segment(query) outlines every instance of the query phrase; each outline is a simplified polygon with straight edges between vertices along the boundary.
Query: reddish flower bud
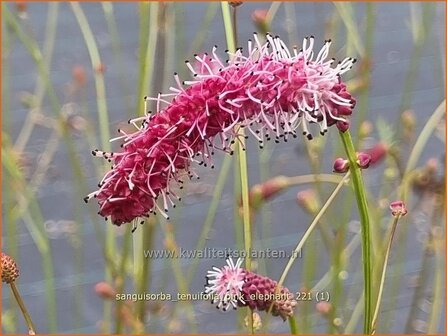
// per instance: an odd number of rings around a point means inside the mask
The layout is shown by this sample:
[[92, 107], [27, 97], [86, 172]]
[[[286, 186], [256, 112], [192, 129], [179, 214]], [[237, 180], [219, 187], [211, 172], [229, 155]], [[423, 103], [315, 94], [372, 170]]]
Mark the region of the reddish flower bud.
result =
[[105, 282], [100, 282], [95, 285], [95, 291], [98, 296], [104, 299], [111, 299], [115, 298], [116, 292], [112, 287], [111, 285]]
[[72, 76], [75, 83], [78, 87], [83, 87], [86, 85], [87, 81], [87, 77], [85, 68], [81, 65], [75, 65], [72, 69]]
[[265, 34], [270, 30], [269, 26], [270, 28], [268, 17], [268, 10], [258, 9], [253, 12], [251, 17], [252, 19], [254, 24], [259, 32]]
[[357, 154], [357, 162], [358, 166], [362, 169], [367, 169], [369, 166], [371, 162], [371, 157], [369, 154], [362, 152], [361, 152]]
[[349, 161], [342, 158], [337, 158], [334, 162], [333, 168], [333, 172], [338, 173], [346, 173], [349, 169]]
[[329, 302], [325, 301], [321, 301], [316, 304], [316, 310], [321, 314], [325, 316], [326, 316], [330, 313], [332, 309], [332, 305]]
[[347, 131], [349, 128], [350, 124], [349, 120], [345, 120], [343, 121], [337, 121], [336, 124], [337, 128], [343, 133]]
[[228, 2], [233, 8], [237, 7], [243, 4], [243, 1], [232, 1]]
[[1, 275], [2, 281], [9, 284], [9, 283], [13, 283], [19, 276], [19, 271], [18, 267], [13, 258], [8, 255], [7, 255], [2, 252], [1, 255]]
[[404, 202], [402, 201], [395, 201], [390, 204], [390, 208], [393, 216], [397, 217], [398, 216], [404, 216], [407, 214], [407, 210]]
[[314, 190], [312, 189], [306, 189], [308, 190], [301, 191], [297, 193], [297, 201], [298, 205], [302, 207], [303, 209], [311, 214], [313, 214], [317, 213], [321, 206], [319, 202], [318, 198]]
[[365, 151], [366, 154], [370, 155], [371, 161], [370, 160], [370, 165], [374, 165], [377, 163], [381, 162], [385, 157], [388, 152], [389, 147], [387, 144], [383, 143], [380, 142], [371, 148]]
[[254, 185], [251, 189], [249, 195], [250, 203], [250, 207], [256, 209], [260, 207], [262, 203], [273, 197], [283, 190], [289, 186], [288, 178], [284, 176], [277, 176], [263, 183]]
[[15, 8], [20, 19], [26, 19], [28, 16], [27, 12], [28, 6], [26, 2], [22, 0], [20, 0], [15, 2]]

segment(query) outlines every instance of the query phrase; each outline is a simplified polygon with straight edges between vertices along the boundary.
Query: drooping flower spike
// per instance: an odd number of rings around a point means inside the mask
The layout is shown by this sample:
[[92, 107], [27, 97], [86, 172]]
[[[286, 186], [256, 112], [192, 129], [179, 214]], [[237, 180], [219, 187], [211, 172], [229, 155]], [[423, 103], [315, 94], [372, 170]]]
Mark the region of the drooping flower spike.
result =
[[[105, 217], [111, 216], [112, 221], [116, 226], [156, 211], [167, 217], [168, 210], [178, 198], [175, 194], [175, 185], [182, 187], [184, 177], [195, 177], [190, 168], [192, 162], [212, 166], [211, 157], [216, 149], [232, 154], [231, 145], [240, 138], [237, 125], [245, 128], [259, 141], [260, 147], [273, 136], [278, 143], [282, 137], [286, 142], [290, 136], [296, 137], [298, 127], [308, 139], [313, 139], [310, 124], [318, 124], [321, 134], [327, 133], [328, 127], [335, 125], [346, 128], [346, 116], [351, 115], [356, 100], [350, 95], [340, 77], [353, 66], [355, 59], [347, 58], [332, 67], [334, 59], [327, 60], [331, 40], [326, 41], [318, 53], [314, 52], [314, 37], [305, 38], [301, 50], [294, 48], [290, 51], [281, 39], [267, 34], [265, 44], [261, 43], [256, 35], [248, 43], [248, 52], [244, 55], [240, 47], [234, 54], [228, 53], [231, 58], [224, 63], [217, 55], [217, 45], [212, 50], [211, 55], [196, 56], [193, 64], [186, 60], [186, 65], [193, 74], [193, 80], [181, 82], [178, 75], [174, 75], [176, 87], [170, 87], [171, 93], [161, 94], [154, 98], [145, 98], [156, 102], [157, 113], [151, 114], [146, 109], [146, 115], [129, 121], [138, 130], [130, 135], [120, 129], [121, 136], [115, 139], [123, 141], [121, 152], [109, 153], [96, 150], [92, 154], [114, 162], [112, 167], [99, 184], [99, 189], [89, 195], [85, 199], [97, 198], [100, 207], [99, 214]], [[156, 202], [160, 197], [162, 206]]]
[[271, 310], [272, 315], [279, 316], [284, 320], [293, 315], [293, 310], [297, 303], [293, 295], [287, 288], [283, 287], [276, 291], [277, 282], [267, 277], [259, 275], [244, 269], [241, 266], [243, 260], [240, 257], [235, 264], [231, 257], [228, 257], [226, 261], [227, 264], [221, 268], [213, 267], [207, 274], [206, 278], [205, 293], [212, 296], [212, 302], [219, 309], [227, 310], [230, 308], [237, 309], [237, 307], [250, 307], [252, 310], [267, 311]]

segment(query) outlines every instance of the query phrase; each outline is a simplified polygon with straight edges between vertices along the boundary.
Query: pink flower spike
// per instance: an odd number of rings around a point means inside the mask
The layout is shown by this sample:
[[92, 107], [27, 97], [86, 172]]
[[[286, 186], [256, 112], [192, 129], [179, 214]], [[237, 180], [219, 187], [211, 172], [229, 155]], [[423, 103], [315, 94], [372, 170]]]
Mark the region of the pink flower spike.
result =
[[396, 217], [401, 217], [406, 215], [407, 213], [408, 212], [404, 202], [402, 201], [395, 201], [390, 204], [390, 208], [393, 216]]
[[369, 166], [371, 162], [371, 155], [368, 154], [363, 152], [361, 152], [357, 154], [357, 162], [358, 166], [362, 169], [367, 169]]
[[338, 173], [346, 173], [349, 169], [349, 161], [345, 159], [341, 158], [337, 158], [334, 162], [333, 168], [333, 172]]
[[311, 140], [316, 127], [323, 136], [331, 126], [341, 122], [345, 123], [355, 105], [355, 100], [346, 89], [340, 77], [354, 65], [356, 59], [346, 58], [334, 66], [334, 59], [327, 60], [331, 40], [325, 41], [321, 49], [314, 51], [314, 37], [304, 38], [302, 49], [289, 50], [280, 38], [267, 34], [265, 43], [261, 43], [256, 35], [248, 43], [247, 52], [243, 53], [241, 47], [229, 55], [229, 61], [220, 60], [216, 45], [210, 54], [196, 55], [191, 62], [186, 61], [186, 65], [193, 75], [193, 80], [181, 81], [178, 75], [174, 74], [176, 85], [170, 88], [170, 93], [161, 94], [145, 100], [155, 102], [156, 110], [154, 114], [149, 114], [128, 121], [137, 129], [133, 134], [120, 129], [120, 136], [114, 139], [122, 142], [122, 151], [112, 153], [95, 150], [92, 154], [112, 162], [112, 167], [99, 184], [97, 190], [86, 197], [85, 202], [96, 197], [99, 207], [99, 215], [110, 218], [115, 225], [130, 222], [139, 217], [146, 217], [157, 211], [167, 219], [169, 210], [179, 199], [175, 192], [182, 187], [184, 179], [196, 177], [190, 166], [195, 162], [201, 165], [212, 167], [212, 157], [216, 150], [231, 153], [231, 145], [240, 139], [236, 126], [243, 127], [259, 141], [260, 147], [274, 136], [275, 142], [297, 136], [297, 130]]

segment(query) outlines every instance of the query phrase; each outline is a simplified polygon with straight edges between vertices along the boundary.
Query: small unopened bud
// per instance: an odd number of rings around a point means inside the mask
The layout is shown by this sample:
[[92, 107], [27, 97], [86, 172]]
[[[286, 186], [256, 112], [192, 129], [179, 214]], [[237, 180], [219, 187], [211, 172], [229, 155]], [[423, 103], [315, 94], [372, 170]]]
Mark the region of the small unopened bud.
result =
[[253, 186], [250, 191], [249, 196], [250, 202], [250, 206], [254, 209], [260, 208], [261, 204], [271, 198], [289, 186], [289, 181], [287, 177], [283, 176], [277, 176], [263, 183]]
[[18, 17], [21, 19], [26, 19], [28, 16], [27, 12], [28, 6], [26, 2], [22, 0], [15, 2], [15, 8], [18, 14]]
[[229, 4], [234, 8], [239, 6], [243, 4], [243, 1], [230, 1]]
[[[262, 327], [262, 321], [260, 316], [257, 312], [253, 312], [252, 314], [253, 330], [256, 331], [260, 330]], [[250, 321], [249, 320], [248, 316], [246, 316], [244, 320], [245, 324], [246, 327], [251, 329]]]
[[8, 255], [7, 255], [2, 252], [1, 255], [1, 275], [2, 281], [9, 284], [9, 283], [13, 283], [19, 276], [19, 271], [18, 267], [13, 258]]
[[324, 316], [328, 316], [332, 309], [332, 306], [329, 302], [325, 301], [321, 301], [316, 304], [316, 308], [317, 312]]
[[98, 296], [104, 299], [111, 299], [115, 298], [116, 292], [111, 285], [105, 282], [100, 282], [95, 285], [95, 291]]
[[302, 207], [303, 209], [311, 214], [314, 214], [318, 212], [320, 208], [320, 204], [317, 196], [314, 190], [312, 189], [306, 189], [308, 190], [301, 191], [297, 193], [297, 201], [298, 205]]
[[404, 202], [402, 201], [395, 201], [390, 204], [390, 209], [394, 217], [398, 217], [404, 216], [407, 214], [407, 210]]
[[371, 157], [369, 154], [362, 152], [361, 152], [357, 154], [357, 161], [356, 161], [358, 165], [361, 169], [367, 169], [369, 166], [371, 162]]
[[342, 158], [337, 158], [334, 162], [333, 168], [333, 172], [338, 173], [346, 173], [349, 169], [349, 161]]
[[344, 133], [345, 132], [349, 129], [350, 124], [349, 120], [344, 120], [346, 121], [337, 121], [336, 125], [340, 132]]
[[360, 126], [359, 129], [359, 137], [363, 139], [364, 138], [368, 137], [372, 132], [373, 130], [373, 126], [371, 122], [369, 121], [363, 121]]
[[252, 14], [251, 17], [255, 26], [260, 33], [265, 34], [270, 31], [270, 26], [268, 16], [268, 10], [258, 9], [259, 10], [255, 10]]
[[371, 148], [365, 151], [368, 155], [370, 155], [371, 160], [370, 165], [373, 165], [383, 160], [388, 152], [389, 147], [387, 144], [383, 143], [380, 142]]
[[78, 87], [83, 87], [86, 85], [87, 81], [87, 77], [85, 68], [81, 65], [75, 65], [72, 69], [72, 77], [75, 83]]
[[413, 131], [416, 125], [416, 118], [414, 112], [411, 110], [407, 110], [401, 113], [401, 120], [402, 124], [406, 130]]

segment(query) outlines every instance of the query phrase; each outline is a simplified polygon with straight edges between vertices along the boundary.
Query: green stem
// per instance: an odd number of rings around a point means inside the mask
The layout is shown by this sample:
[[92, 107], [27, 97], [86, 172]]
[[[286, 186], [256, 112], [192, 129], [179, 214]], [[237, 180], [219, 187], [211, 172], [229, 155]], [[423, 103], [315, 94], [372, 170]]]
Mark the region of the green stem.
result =
[[372, 258], [371, 249], [370, 226], [366, 195], [366, 194], [360, 168], [357, 164], [357, 159], [356, 154], [350, 133], [348, 131], [344, 132], [339, 132], [349, 161], [351, 174], [352, 174], [352, 182], [357, 202], [360, 218], [361, 225], [362, 245], [363, 266], [364, 278], [365, 305], [364, 326], [364, 334], [371, 334], [371, 321], [372, 317], [371, 313], [372, 299], [372, 266], [373, 262]]
[[295, 317], [294, 316], [290, 316], [288, 319], [290, 329], [290, 333], [293, 335], [297, 335], [298, 334], [297, 330], [297, 326]]
[[276, 289], [277, 291], [282, 286], [288, 273], [297, 257], [300, 255], [299, 252], [319, 222], [321, 218], [336, 196], [350, 175], [350, 172], [348, 171], [329, 197], [326, 202], [315, 217], [312, 222], [295, 248], [278, 282]]
[[29, 334], [31, 335], [35, 335], [36, 334], [34, 325], [30, 316], [26, 308], [17, 288], [14, 282], [13, 281], [10, 285], [11, 289], [16, 300], [21, 310], [24, 317], [29, 330]]
[[[118, 275], [116, 279], [116, 287], [118, 293], [122, 293], [125, 287], [126, 271], [126, 266], [130, 250], [131, 241], [132, 233], [131, 231], [132, 229], [130, 225], [128, 225], [124, 234], [123, 238], [123, 242], [121, 250], [121, 258], [119, 268]], [[117, 318], [115, 322], [115, 334], [121, 334], [123, 330], [123, 319]], [[121, 311], [123, 303], [122, 299], [116, 302], [116, 310]]]
[[222, 13], [224, 24], [225, 34], [227, 43], [227, 47], [230, 52], [235, 52], [235, 48], [236, 48], [235, 44], [234, 33], [231, 21], [231, 17], [230, 10], [228, 2], [224, 1], [221, 2]]
[[[138, 94], [137, 115], [142, 115], [148, 112], [143, 110], [144, 104], [144, 100], [140, 99], [150, 91], [149, 87], [152, 82], [152, 77], [154, 72], [155, 56], [155, 52], [157, 44], [158, 30], [158, 26], [159, 4], [156, 2], [149, 2], [149, 32], [147, 37], [146, 50], [142, 53], [140, 49], [140, 76], [138, 86]], [[142, 22], [142, 28], [144, 32], [144, 27]], [[142, 44], [140, 48], [144, 48]]]
[[[237, 151], [239, 162], [241, 185], [242, 200], [243, 220], [244, 244], [246, 253], [245, 264], [245, 268], [250, 271], [251, 269], [251, 257], [250, 253], [252, 245], [249, 198], [248, 174], [246, 153], [245, 150], [245, 133], [242, 127], [238, 127], [237, 132], [239, 136]], [[232, 21], [228, 2], [221, 2], [222, 12], [226, 37], [227, 43], [227, 47], [230, 52], [234, 52], [236, 48], [236, 31], [232, 25]], [[254, 333], [253, 322], [253, 316], [250, 310], [248, 313], [248, 320], [251, 327], [250, 329], [252, 334]], [[234, 19], [236, 19], [236, 10], [234, 7]]]
[[386, 270], [391, 249], [392, 242], [393, 240], [399, 219], [402, 216], [397, 216], [394, 220], [392, 226], [391, 232], [389, 238], [383, 264], [380, 282], [379, 289], [377, 297], [376, 304], [371, 324], [372, 328], [371, 334], [375, 334], [378, 315], [381, 302], [386, 274]]

